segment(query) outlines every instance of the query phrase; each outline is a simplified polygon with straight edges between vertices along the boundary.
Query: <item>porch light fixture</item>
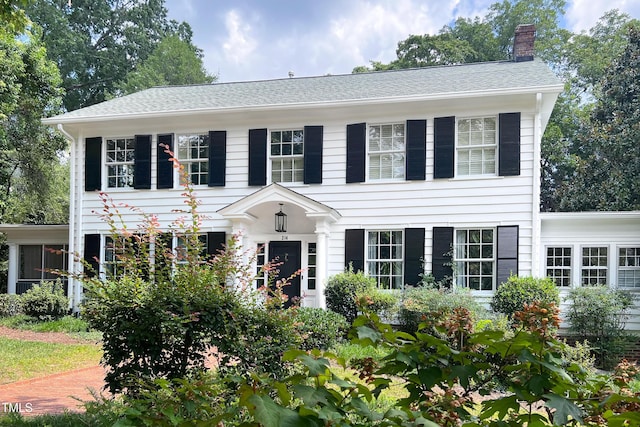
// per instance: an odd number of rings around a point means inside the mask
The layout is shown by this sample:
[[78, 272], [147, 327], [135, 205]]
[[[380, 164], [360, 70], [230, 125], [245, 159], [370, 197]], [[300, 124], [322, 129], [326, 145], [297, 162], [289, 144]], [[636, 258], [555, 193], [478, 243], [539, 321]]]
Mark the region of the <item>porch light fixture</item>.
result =
[[280, 207], [280, 211], [275, 214], [275, 231], [278, 232], [286, 232], [287, 230], [287, 215], [282, 211], [283, 203], [279, 203]]

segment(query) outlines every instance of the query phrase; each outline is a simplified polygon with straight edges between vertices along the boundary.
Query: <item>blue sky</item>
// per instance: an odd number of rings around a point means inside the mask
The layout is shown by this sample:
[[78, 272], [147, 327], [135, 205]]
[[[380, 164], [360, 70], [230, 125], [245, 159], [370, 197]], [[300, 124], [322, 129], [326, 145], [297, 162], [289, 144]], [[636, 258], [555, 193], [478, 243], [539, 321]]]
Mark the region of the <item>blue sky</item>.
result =
[[[221, 82], [286, 78], [290, 70], [297, 77], [349, 73], [356, 65], [368, 65], [370, 60], [388, 62], [395, 58], [396, 43], [411, 34], [435, 34], [445, 25], [460, 17], [483, 16], [489, 6], [498, 0], [242, 0], [165, 0], [170, 19], [189, 22], [194, 32], [194, 43], [204, 51], [204, 63], [208, 71], [218, 75]], [[590, 29], [605, 11], [616, 8], [636, 18], [640, 18], [640, 0], [568, 0], [564, 23], [568, 29], [577, 32]]]

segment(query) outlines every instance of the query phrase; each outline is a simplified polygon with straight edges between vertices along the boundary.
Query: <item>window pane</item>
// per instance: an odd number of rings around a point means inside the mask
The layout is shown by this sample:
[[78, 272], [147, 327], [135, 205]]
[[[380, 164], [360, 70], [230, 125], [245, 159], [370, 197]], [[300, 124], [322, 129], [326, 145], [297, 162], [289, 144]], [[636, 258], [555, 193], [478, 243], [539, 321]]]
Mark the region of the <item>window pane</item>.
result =
[[42, 245], [20, 245], [19, 248], [20, 267], [19, 272], [19, 279], [34, 280], [40, 280], [42, 276], [42, 272], [40, 271], [42, 268]]

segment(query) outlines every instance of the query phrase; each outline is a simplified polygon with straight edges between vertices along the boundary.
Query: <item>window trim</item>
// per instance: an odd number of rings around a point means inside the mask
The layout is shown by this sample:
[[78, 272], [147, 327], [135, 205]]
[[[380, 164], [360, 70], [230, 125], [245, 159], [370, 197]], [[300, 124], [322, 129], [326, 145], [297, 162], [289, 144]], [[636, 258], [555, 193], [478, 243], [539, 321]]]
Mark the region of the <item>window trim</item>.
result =
[[[192, 185], [195, 187], [207, 187], [209, 182], [209, 160], [211, 156], [211, 143], [209, 131], [191, 131], [189, 132], [175, 133], [174, 148], [174, 152], [175, 156], [182, 166], [186, 169]], [[198, 136], [203, 137], [207, 144], [207, 158], [199, 158], [195, 160], [190, 158], [185, 159], [180, 156], [180, 137]], [[203, 172], [201, 169], [198, 174], [201, 178], [198, 184], [193, 183], [192, 174], [188, 166], [193, 163], [200, 163], [205, 165], [207, 171]], [[183, 178], [180, 173], [180, 169], [176, 169], [177, 179], [174, 179], [174, 183], [178, 183], [180, 186], [184, 185]], [[202, 183], [202, 179], [206, 179], [206, 182]]]
[[638, 281], [638, 286], [621, 286], [621, 278], [620, 271], [634, 271], [634, 277], [636, 274], [640, 277], [640, 262], [635, 266], [621, 266], [620, 263], [621, 258], [620, 253], [621, 250], [634, 249], [636, 250], [636, 257], [640, 258], [640, 245], [633, 246], [633, 244], [627, 245], [624, 244], [616, 246], [616, 287], [626, 290], [635, 291], [640, 291], [640, 279]]
[[[305, 142], [305, 131], [304, 126], [299, 128], [294, 127], [288, 128], [279, 128], [269, 129], [267, 133], [267, 175], [269, 178], [269, 182], [284, 185], [300, 185], [304, 184], [305, 176]], [[286, 159], [291, 159], [293, 165], [300, 161], [301, 167], [301, 174], [300, 180], [285, 181], [283, 180], [275, 180], [273, 175], [274, 171], [273, 166], [273, 162], [277, 159], [283, 160]], [[283, 132], [292, 132], [292, 153], [289, 155], [284, 154], [274, 155], [272, 153], [272, 140], [274, 132], [278, 132], [282, 135]], [[293, 132], [301, 132], [302, 140], [302, 153], [294, 154], [293, 149], [294, 142], [293, 137]], [[295, 178], [295, 174], [299, 169], [294, 168], [292, 169], [287, 169], [291, 172], [293, 180]], [[281, 168], [280, 173], [281, 178], [285, 170]]]
[[[485, 293], [497, 291], [498, 263], [498, 227], [474, 226], [466, 227], [454, 228], [452, 261], [453, 267], [453, 282], [456, 287], [466, 288], [473, 292], [480, 292]], [[491, 230], [492, 234], [492, 258], [459, 258], [458, 253], [459, 253], [458, 232], [465, 231], [468, 237], [468, 231], [479, 230], [481, 238], [484, 230]], [[492, 262], [492, 285], [491, 289], [482, 289], [482, 283], [478, 284], [480, 289], [473, 289], [469, 287], [468, 279], [470, 275], [460, 275], [460, 264], [469, 262]], [[480, 247], [480, 255], [482, 255], [482, 241], [479, 241]], [[489, 277], [480, 273], [479, 278]], [[465, 244], [469, 244], [467, 238]], [[462, 279], [464, 282], [460, 282]]]
[[[454, 131], [454, 173], [452, 177], [462, 179], [475, 179], [479, 177], [488, 178], [500, 177], [499, 164], [499, 145], [500, 131], [499, 114], [494, 115], [464, 116], [461, 117], [455, 116]], [[467, 120], [482, 119], [483, 121], [483, 142], [484, 140], [484, 119], [493, 118], [495, 123], [495, 133], [494, 142], [492, 145], [488, 144], [461, 146], [459, 142], [459, 125], [461, 121]], [[474, 148], [479, 148], [481, 149], [494, 147], [494, 171], [491, 173], [484, 173], [474, 174], [470, 173], [464, 174], [460, 174], [459, 154], [461, 150], [470, 150]], [[483, 158], [482, 163], [483, 170], [485, 162]]]
[[[405, 249], [406, 243], [405, 230], [401, 228], [391, 228], [387, 229], [377, 228], [375, 229], [367, 229], [364, 234], [364, 266], [366, 275], [375, 279], [377, 288], [381, 290], [389, 291], [400, 290], [404, 288]], [[388, 232], [392, 233], [399, 232], [401, 240], [399, 254], [401, 258], [370, 258], [369, 253], [369, 237], [370, 233], [383, 233]], [[392, 268], [387, 276], [378, 276], [371, 273], [370, 262], [375, 262], [382, 263], [386, 262], [391, 263], [400, 263], [400, 274], [394, 274]], [[387, 277], [391, 279], [399, 277], [400, 283], [400, 287], [394, 287], [392, 282], [389, 288], [381, 287], [379, 277]], [[388, 244], [393, 247], [392, 243]]]
[[[548, 245], [544, 247], [544, 277], [547, 277], [554, 281], [558, 289], [572, 289], [574, 286], [573, 274], [574, 276], [574, 245]], [[564, 250], [568, 249], [570, 253], [568, 254], [569, 266], [556, 266], [555, 264], [551, 266], [548, 265], [549, 256], [548, 251], [551, 249], [560, 249]], [[548, 274], [548, 269], [559, 269], [564, 271], [568, 271], [568, 285], [559, 284], [556, 280], [557, 278]], [[554, 259], [567, 258], [564, 254], [560, 257], [556, 257], [554, 253]], [[558, 278], [564, 279], [564, 276]]]
[[[381, 183], [382, 182], [402, 182], [407, 180], [407, 129], [407, 121], [398, 121], [396, 122], [384, 122], [366, 123], [365, 168], [365, 182]], [[376, 127], [389, 126], [389, 125], [393, 127], [400, 124], [403, 128], [404, 148], [402, 152], [403, 157], [401, 163], [403, 170], [403, 175], [400, 177], [371, 178], [371, 155], [378, 153], [382, 155], [400, 153], [400, 150], [391, 150], [372, 152], [370, 148], [370, 133], [372, 127]]]
[[[104, 142], [102, 150], [102, 154], [104, 161], [101, 162], [104, 173], [105, 181], [102, 188], [104, 188], [111, 192], [114, 191], [118, 192], [121, 191], [134, 190], [135, 181], [134, 183], [136, 161], [135, 157], [136, 143], [136, 135], [129, 135], [127, 136], [114, 136], [104, 137]], [[109, 150], [109, 141], [116, 141], [123, 139], [132, 142], [131, 150], [133, 153], [133, 160], [130, 162], [108, 162], [109, 156], [108, 157]], [[109, 167], [112, 165], [123, 165], [125, 164], [130, 165], [130, 184], [122, 187], [117, 186], [113, 187], [109, 186], [109, 178], [110, 180]]]
[[591, 269], [602, 270], [606, 271], [605, 283], [601, 283], [599, 285], [608, 286], [611, 278], [610, 264], [611, 258], [610, 254], [611, 250], [610, 246], [606, 244], [604, 245], [595, 243], [597, 244], [584, 244], [579, 246], [579, 252], [578, 259], [579, 263], [578, 267], [579, 279], [579, 286], [595, 286], [595, 284], [584, 284], [584, 277], [585, 279], [584, 272], [585, 266], [583, 265], [584, 261], [584, 257], [583, 253], [584, 249], [600, 248], [604, 248], [607, 252], [607, 257], [605, 267], [599, 266]]

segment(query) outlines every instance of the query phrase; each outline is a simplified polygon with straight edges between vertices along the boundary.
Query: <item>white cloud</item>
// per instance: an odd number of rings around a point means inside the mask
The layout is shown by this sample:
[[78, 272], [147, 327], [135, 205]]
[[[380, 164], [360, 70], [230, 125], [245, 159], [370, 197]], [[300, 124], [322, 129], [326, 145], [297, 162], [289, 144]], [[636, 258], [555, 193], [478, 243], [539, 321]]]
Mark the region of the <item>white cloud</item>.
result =
[[242, 20], [239, 14], [236, 10], [230, 10], [225, 16], [225, 25], [227, 32], [227, 36], [223, 44], [223, 49], [225, 58], [236, 65], [240, 64], [249, 58], [255, 50], [257, 46], [257, 41], [252, 36], [252, 29], [250, 25]]
[[574, 32], [578, 32], [590, 29], [606, 11], [617, 9], [628, 14], [633, 18], [638, 18], [640, 15], [640, 3], [636, 0], [572, 0], [567, 8], [566, 15], [568, 29]]

